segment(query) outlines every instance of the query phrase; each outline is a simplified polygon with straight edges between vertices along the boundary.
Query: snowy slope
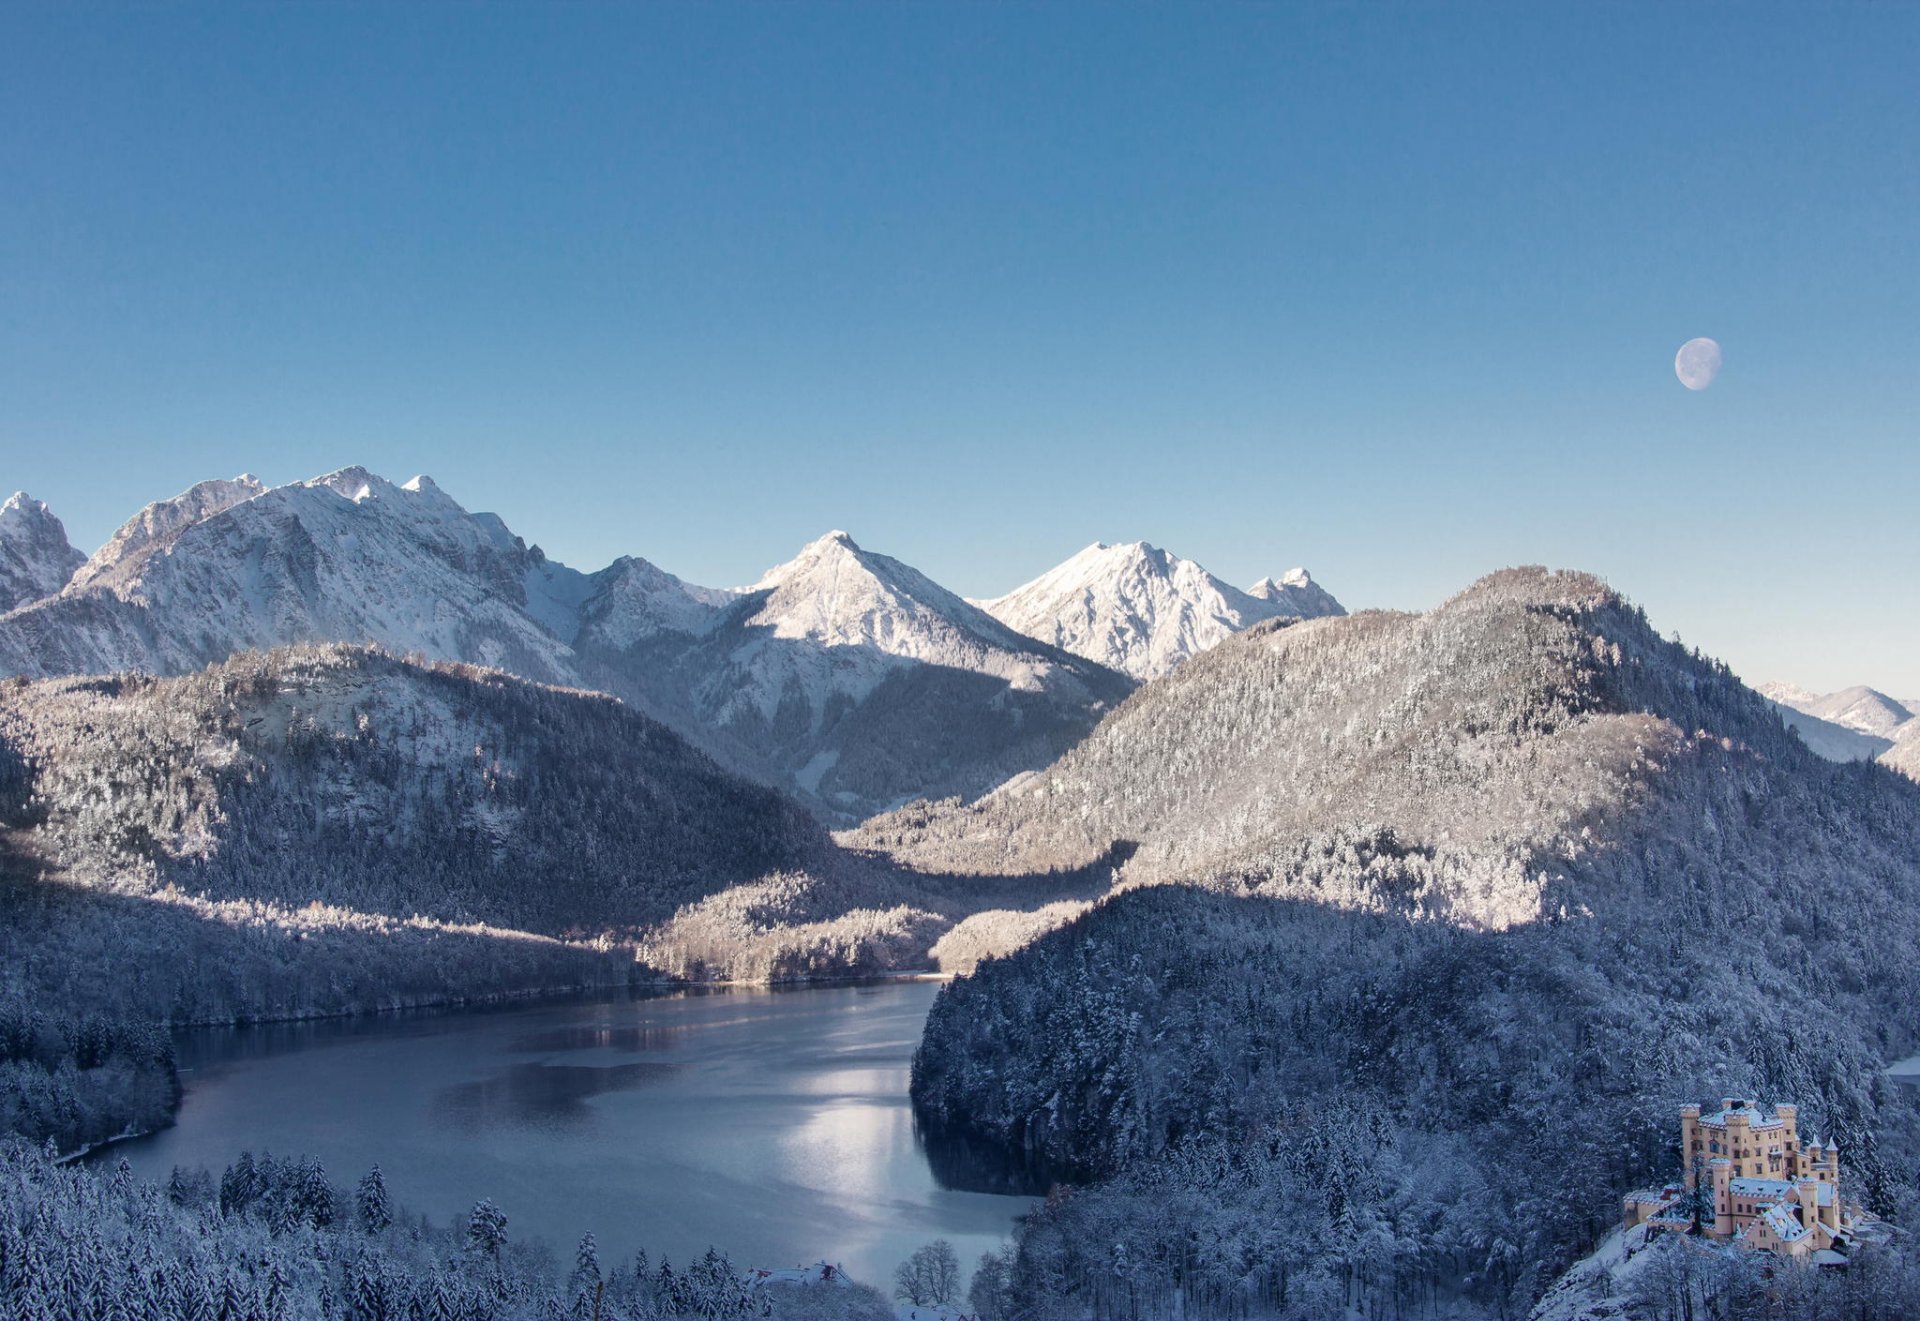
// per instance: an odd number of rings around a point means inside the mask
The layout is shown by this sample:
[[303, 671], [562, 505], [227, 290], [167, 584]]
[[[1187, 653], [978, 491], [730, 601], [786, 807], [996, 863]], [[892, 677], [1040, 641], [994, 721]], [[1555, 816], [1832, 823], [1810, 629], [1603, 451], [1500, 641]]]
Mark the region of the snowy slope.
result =
[[424, 477], [400, 487], [357, 468], [265, 491], [253, 479], [203, 484], [176, 499], [151, 506], [122, 529], [60, 594], [0, 620], [0, 671], [40, 675], [133, 669], [174, 674], [223, 659], [234, 651], [304, 641], [369, 641], [393, 650], [494, 665], [546, 682], [579, 683], [568, 646], [539, 620], [566, 615], [566, 600], [587, 594], [585, 576], [549, 564], [490, 515], [470, 515]]
[[60, 591], [86, 558], [69, 544], [63, 524], [43, 503], [20, 491], [0, 505], [0, 614]]
[[981, 608], [1015, 630], [1144, 680], [1163, 676], [1187, 658], [1260, 621], [1281, 616], [1308, 617], [1345, 612], [1298, 569], [1281, 584], [1265, 579], [1254, 594], [1241, 592], [1196, 564], [1141, 541], [1119, 545], [1095, 544], [1007, 595], [978, 603]]
[[[1884, 760], [1891, 757], [1899, 737], [1920, 725], [1907, 705], [1865, 686], [1856, 686], [1823, 696], [1784, 682], [1762, 684], [1758, 690], [1773, 703], [1783, 719], [1813, 751], [1832, 761]], [[1914, 755], [1910, 750], [1900, 755], [1910, 760]]]
[[186, 529], [268, 490], [265, 485], [249, 473], [233, 479], [203, 481], [174, 497], [150, 504], [121, 527], [73, 576], [73, 586], [82, 587], [137, 573], [139, 565], [164, 550]]
[[1900, 728], [1915, 718], [1915, 713], [1905, 704], [1869, 687], [1855, 686], [1827, 695], [1815, 694], [1789, 684], [1771, 683], [1760, 686], [1759, 691], [1773, 701], [1815, 718], [1877, 738], [1892, 739]]
[[1902, 728], [1892, 747], [1880, 755], [1878, 761], [1920, 782], [1920, 719], [1915, 719]]
[[591, 577], [592, 592], [581, 605], [576, 642], [625, 651], [646, 639], [667, 635], [704, 636], [718, 626], [739, 594], [731, 591], [694, 586], [638, 557], [624, 556]]
[[900, 561], [868, 551], [837, 530], [819, 539], [727, 601], [674, 580], [658, 584], [650, 604], [677, 592], [694, 594], [693, 604], [675, 603], [679, 629], [644, 631], [623, 649], [599, 645], [614, 632], [596, 624], [582, 631], [581, 650], [625, 675], [665, 719], [713, 731], [716, 756], [794, 788], [837, 817], [852, 819], [918, 796], [974, 795], [1057, 756], [1132, 689], [1127, 678], [1017, 633]]

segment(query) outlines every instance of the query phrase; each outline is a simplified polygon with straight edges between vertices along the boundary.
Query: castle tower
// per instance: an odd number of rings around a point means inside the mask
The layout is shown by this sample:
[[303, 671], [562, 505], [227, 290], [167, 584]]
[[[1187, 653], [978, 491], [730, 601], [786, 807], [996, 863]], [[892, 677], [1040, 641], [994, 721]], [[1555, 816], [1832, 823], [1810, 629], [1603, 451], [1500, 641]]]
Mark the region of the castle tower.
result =
[[[1727, 1146], [1736, 1154], [1733, 1172], [1736, 1177], [1748, 1175], [1749, 1171], [1746, 1167], [1746, 1157], [1751, 1139], [1749, 1130], [1750, 1114], [1745, 1111], [1729, 1111], [1726, 1120]], [[1751, 1172], [1757, 1175], [1761, 1172], [1757, 1165]]]
[[1710, 1235], [1717, 1240], [1730, 1239], [1734, 1232], [1730, 1186], [1732, 1175], [1732, 1161], [1723, 1155], [1707, 1162], [1711, 1181], [1713, 1219]]
[[1699, 1134], [1698, 1122], [1702, 1109], [1697, 1105], [1682, 1106], [1680, 1113], [1682, 1136], [1681, 1145], [1684, 1185], [1690, 1192], [1697, 1188], [1700, 1161], [1695, 1146]]
[[1783, 1127], [1781, 1142], [1785, 1159], [1785, 1172], [1789, 1180], [1796, 1178], [1803, 1166], [1798, 1142], [1797, 1125], [1797, 1106], [1793, 1104], [1776, 1104], [1775, 1112]]
[[1818, 1198], [1820, 1183], [1815, 1177], [1804, 1176], [1796, 1180], [1797, 1195], [1800, 1203], [1802, 1223], [1810, 1229], [1820, 1218], [1820, 1210]]

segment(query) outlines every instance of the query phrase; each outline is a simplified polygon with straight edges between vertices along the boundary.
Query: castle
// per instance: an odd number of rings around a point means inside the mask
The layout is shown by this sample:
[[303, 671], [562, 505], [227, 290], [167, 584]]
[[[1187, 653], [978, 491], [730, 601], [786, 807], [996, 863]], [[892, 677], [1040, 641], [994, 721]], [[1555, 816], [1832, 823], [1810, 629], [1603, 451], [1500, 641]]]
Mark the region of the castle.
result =
[[1779, 1103], [1769, 1115], [1754, 1102], [1724, 1097], [1718, 1110], [1706, 1115], [1695, 1104], [1681, 1108], [1681, 1146], [1684, 1168], [1683, 1182], [1631, 1194], [1624, 1199], [1624, 1227], [1648, 1226], [1648, 1233], [1697, 1233], [1708, 1240], [1822, 1265], [1843, 1265], [1858, 1212], [1841, 1202], [1837, 1149], [1817, 1139], [1802, 1146], [1797, 1129], [1797, 1106]]

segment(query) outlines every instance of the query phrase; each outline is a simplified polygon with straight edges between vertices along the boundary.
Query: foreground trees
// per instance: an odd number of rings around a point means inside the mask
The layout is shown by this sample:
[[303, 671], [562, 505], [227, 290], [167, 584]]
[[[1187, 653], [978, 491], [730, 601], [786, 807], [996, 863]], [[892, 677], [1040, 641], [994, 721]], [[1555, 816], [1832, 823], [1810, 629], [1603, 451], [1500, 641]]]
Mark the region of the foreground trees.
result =
[[538, 1321], [591, 1316], [597, 1301], [602, 1321], [661, 1321], [667, 1319], [808, 1321], [829, 1316], [884, 1321], [889, 1311], [871, 1288], [753, 1287], [723, 1254], [712, 1251], [682, 1267], [641, 1257], [632, 1265], [603, 1271], [590, 1241], [583, 1244], [569, 1277], [559, 1277], [545, 1248], [514, 1242], [502, 1212], [483, 1201], [459, 1229], [433, 1230], [417, 1219], [365, 1215], [369, 1182], [361, 1182], [360, 1214], [342, 1215], [348, 1201], [313, 1160], [243, 1156], [217, 1181], [180, 1171], [165, 1189], [137, 1180], [124, 1162], [109, 1171], [56, 1163], [43, 1151], [13, 1140], [0, 1144], [0, 1316], [65, 1321], [126, 1317], [149, 1321], [328, 1319], [395, 1321], [436, 1318]]

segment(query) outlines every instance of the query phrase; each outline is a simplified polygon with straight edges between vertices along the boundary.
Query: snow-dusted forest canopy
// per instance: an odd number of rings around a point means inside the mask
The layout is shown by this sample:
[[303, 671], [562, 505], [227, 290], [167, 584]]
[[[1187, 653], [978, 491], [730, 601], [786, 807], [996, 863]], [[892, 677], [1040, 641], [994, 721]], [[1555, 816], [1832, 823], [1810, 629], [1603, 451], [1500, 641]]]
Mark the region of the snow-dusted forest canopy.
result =
[[1687, 1099], [1743, 1092], [1789, 1099], [1841, 1145], [1850, 1183], [1882, 1215], [1913, 1209], [1920, 1107], [1881, 1070], [1916, 1048], [1920, 921], [1920, 788], [1878, 766], [1818, 761], [1726, 670], [1655, 636], [1638, 613], [1594, 579], [1519, 570], [1487, 580], [1428, 616], [1367, 615], [1242, 635], [1141, 692], [1054, 769], [981, 805], [918, 809], [869, 828], [916, 858], [1015, 870], [1134, 840], [1119, 896], [942, 993], [915, 1064], [914, 1096], [925, 1120], [1005, 1145], [1092, 1187], [1053, 1205], [1024, 1231], [1014, 1273], [1039, 1315], [1235, 1315], [1252, 1300], [1281, 1308], [1341, 1296], [1417, 1313], [1457, 1292], [1488, 1310], [1524, 1308], [1617, 1217], [1622, 1192], [1678, 1171], [1673, 1118]]
[[28, 1144], [0, 1140], [0, 1303], [8, 1316], [54, 1321], [125, 1317], [132, 1321], [335, 1321], [541, 1321], [594, 1317], [604, 1321], [664, 1321], [668, 1318], [883, 1321], [893, 1313], [876, 1290], [846, 1283], [834, 1288], [756, 1282], [717, 1249], [679, 1264], [641, 1252], [632, 1260], [603, 1260], [590, 1234], [562, 1261], [549, 1246], [517, 1238], [508, 1214], [484, 1200], [462, 1221], [438, 1227], [408, 1213], [377, 1167], [341, 1184], [313, 1159], [244, 1154], [218, 1176], [180, 1169], [164, 1187], [138, 1179], [124, 1162], [108, 1172], [59, 1164]]

